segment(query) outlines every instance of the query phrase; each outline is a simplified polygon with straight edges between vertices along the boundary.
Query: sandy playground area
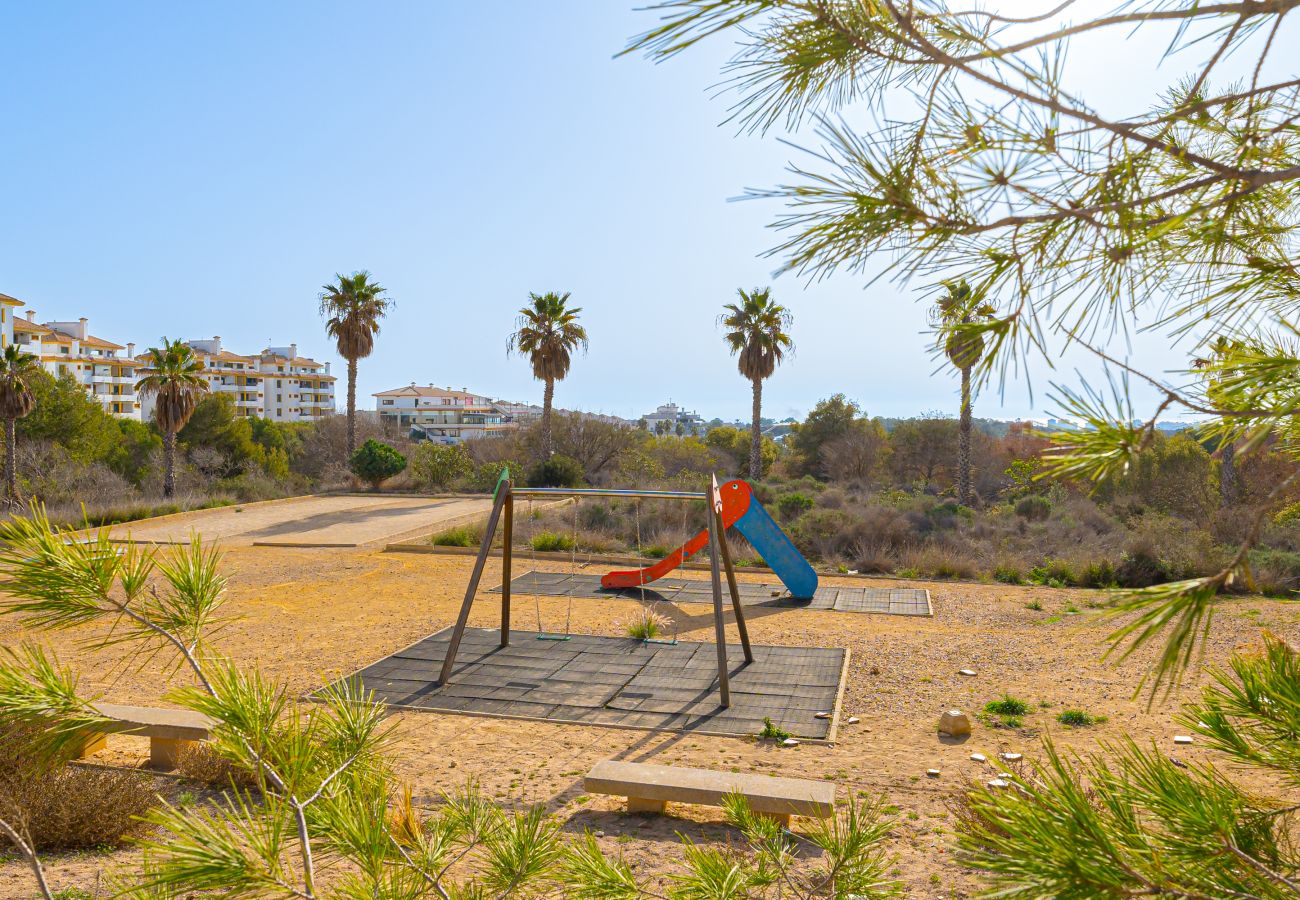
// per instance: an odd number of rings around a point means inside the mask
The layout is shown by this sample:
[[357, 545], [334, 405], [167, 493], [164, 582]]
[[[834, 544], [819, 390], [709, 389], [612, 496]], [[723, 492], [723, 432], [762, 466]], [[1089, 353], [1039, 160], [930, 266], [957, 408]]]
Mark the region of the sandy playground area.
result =
[[[543, 803], [572, 833], [593, 829], [608, 851], [623, 854], [640, 873], [663, 877], [665, 861], [678, 859], [677, 831], [701, 842], [725, 842], [735, 837], [715, 808], [670, 805], [668, 816], [626, 815], [618, 798], [584, 795], [581, 776], [595, 763], [606, 758], [824, 779], [838, 784], [841, 802], [851, 791], [883, 796], [898, 819], [891, 846], [897, 874], [913, 897], [970, 897], [980, 883], [954, 860], [950, 801], [963, 785], [993, 777], [996, 769], [969, 760], [978, 751], [994, 761], [999, 750], [1037, 754], [1046, 732], [1064, 746], [1084, 750], [1123, 736], [1152, 742], [1183, 761], [1204, 760], [1207, 751], [1172, 744], [1177, 698], [1150, 708], [1131, 695], [1150, 659], [1145, 654], [1117, 667], [1099, 661], [1107, 631], [1094, 592], [997, 585], [871, 581], [875, 586], [929, 587], [935, 615], [925, 618], [789, 609], [747, 609], [754, 642], [848, 648], [851, 652], [842, 716], [858, 716], [857, 725], [841, 724], [835, 745], [809, 743], [785, 750], [755, 740], [496, 719], [427, 712], [397, 712], [396, 765], [419, 797], [434, 805], [440, 792], [473, 779], [505, 805]], [[244, 665], [255, 665], [303, 694], [453, 623], [472, 564], [468, 556], [386, 552], [372, 548], [307, 548], [259, 546], [241, 539], [226, 541], [231, 613], [239, 618], [220, 635], [216, 645]], [[79, 649], [76, 631], [53, 638], [60, 656], [83, 672], [83, 686], [116, 703], [157, 704], [166, 689], [156, 659], [141, 669], [109, 663], [115, 656]], [[1261, 627], [1294, 634], [1300, 606], [1280, 601], [1246, 600], [1226, 606], [1216, 617], [1206, 659], [1222, 663], [1234, 647], [1256, 643]], [[973, 736], [959, 743], [942, 743], [934, 728], [941, 712], [954, 706], [973, 713], [1006, 691], [1037, 706], [1019, 731], [976, 724]], [[100, 854], [52, 855], [46, 862], [54, 886], [95, 889], [100, 872], [136, 852], [124, 849]], [[619, 636], [637, 605], [630, 599], [573, 600], [573, 632]], [[145, 738], [115, 737], [96, 762], [140, 766], [148, 756]], [[683, 639], [712, 640], [709, 608], [693, 604], [674, 608]], [[500, 583], [500, 561], [493, 559], [469, 623], [489, 628], [496, 624], [497, 598], [485, 591]], [[0, 862], [0, 898], [33, 897], [29, 873], [11, 858]], [[1055, 723], [1055, 714], [1067, 707], [1109, 717], [1105, 724], [1073, 731]], [[536, 601], [548, 629], [563, 621], [568, 599], [549, 597]], [[533, 597], [519, 597], [514, 627], [536, 629]], [[11, 646], [26, 637], [12, 619], [0, 619], [0, 644]], [[1179, 697], [1186, 699], [1200, 679], [1193, 676]], [[565, 572], [566, 565], [542, 563], [539, 568]], [[828, 584], [863, 582], [828, 578]]]

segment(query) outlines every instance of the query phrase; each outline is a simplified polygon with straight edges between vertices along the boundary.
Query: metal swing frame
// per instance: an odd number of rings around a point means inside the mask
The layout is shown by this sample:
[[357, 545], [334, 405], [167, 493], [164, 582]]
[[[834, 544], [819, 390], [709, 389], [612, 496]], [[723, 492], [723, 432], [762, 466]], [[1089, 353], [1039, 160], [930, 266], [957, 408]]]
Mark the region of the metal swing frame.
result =
[[502, 580], [500, 614], [500, 647], [509, 646], [512, 601], [511, 590], [513, 554], [514, 498], [569, 497], [612, 497], [690, 501], [703, 500], [710, 511], [708, 528], [715, 642], [717, 652], [719, 693], [722, 708], [730, 707], [730, 692], [725, 630], [722, 582], [724, 573], [746, 664], [753, 662], [753, 654], [741, 604], [734, 566], [721, 515], [721, 498], [716, 476], [711, 477], [710, 487], [703, 492], [549, 488], [514, 488], [507, 469], [498, 484], [491, 512], [440, 672], [439, 683], [449, 684], [457, 654], [498, 527], [502, 530]]

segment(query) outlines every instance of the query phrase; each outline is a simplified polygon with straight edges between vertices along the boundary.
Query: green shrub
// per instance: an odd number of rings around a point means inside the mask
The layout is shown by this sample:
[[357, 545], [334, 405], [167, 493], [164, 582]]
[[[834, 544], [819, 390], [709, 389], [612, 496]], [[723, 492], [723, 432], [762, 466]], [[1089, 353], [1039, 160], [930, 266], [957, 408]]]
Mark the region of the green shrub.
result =
[[653, 544], [640, 548], [639, 555], [645, 558], [654, 559], [661, 559], [669, 555], [675, 549], [661, 544]]
[[449, 528], [434, 535], [431, 542], [437, 546], [466, 547], [478, 547], [482, 541], [482, 531], [478, 526], [468, 525], [462, 525]]
[[407, 459], [392, 446], [368, 438], [361, 447], [357, 448], [349, 459], [349, 468], [357, 477], [371, 485], [377, 491], [382, 482], [402, 472], [407, 466]]
[[1030, 710], [1029, 704], [1005, 693], [1001, 699], [990, 701], [984, 706], [984, 711], [989, 714], [1005, 716], [1022, 716], [1028, 714]]
[[1076, 709], [1063, 710], [1056, 718], [1058, 722], [1069, 727], [1088, 727], [1106, 721], [1106, 716], [1094, 716], [1084, 711]]
[[528, 544], [532, 549], [541, 552], [568, 552], [577, 548], [573, 538], [567, 535], [549, 531], [542, 531], [532, 537]]
[[769, 717], [765, 717], [763, 721], [763, 727], [757, 736], [761, 739], [770, 739], [780, 742], [788, 739], [791, 737], [790, 733], [779, 726], [775, 725]]
[[777, 501], [777, 509], [780, 516], [787, 521], [792, 521], [814, 507], [814, 499], [804, 494], [796, 493], [782, 495]]
[[1090, 562], [1079, 576], [1078, 582], [1080, 586], [1092, 588], [1109, 588], [1117, 586], [1117, 578], [1116, 567], [1108, 560]]
[[993, 576], [994, 580], [1005, 584], [1016, 585], [1023, 584], [1024, 580], [1020, 569], [1013, 565], [1001, 564], [996, 566], [993, 572]]
[[414, 450], [410, 461], [412, 476], [420, 487], [431, 490], [443, 490], [451, 483], [472, 474], [474, 467], [473, 461], [465, 447], [461, 444], [448, 445], [429, 442], [423, 442]]
[[1045, 497], [1037, 495], [1032, 495], [1023, 498], [1016, 503], [1014, 508], [1017, 515], [1029, 521], [1043, 521], [1050, 517], [1052, 506], [1051, 502]]
[[1076, 574], [1065, 560], [1048, 560], [1041, 565], [1030, 570], [1030, 582], [1060, 588], [1077, 584]]
[[555, 454], [531, 467], [528, 471], [528, 485], [534, 487], [581, 487], [585, 482], [585, 473], [581, 464], [572, 458], [559, 454]]
[[1040, 601], [1034, 600], [1025, 604], [1025, 608], [1034, 611], [1042, 611], [1043, 607]]

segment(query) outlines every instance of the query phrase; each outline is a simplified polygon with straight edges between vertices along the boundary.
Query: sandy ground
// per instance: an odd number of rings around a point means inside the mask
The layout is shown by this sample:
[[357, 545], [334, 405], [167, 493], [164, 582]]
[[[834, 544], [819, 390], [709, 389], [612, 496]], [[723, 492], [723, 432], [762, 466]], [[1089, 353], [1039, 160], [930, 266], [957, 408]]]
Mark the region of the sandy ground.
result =
[[187, 541], [192, 532], [198, 532], [208, 541], [219, 540], [224, 546], [279, 545], [290, 546], [307, 544], [328, 547], [380, 546], [399, 539], [429, 536], [436, 529], [457, 520], [486, 514], [492, 502], [486, 498], [431, 498], [407, 496], [350, 494], [302, 497], [210, 509], [125, 524], [112, 529], [115, 538], [167, 544]]
[[[748, 617], [754, 642], [848, 647], [852, 657], [842, 709], [862, 722], [841, 727], [836, 746], [809, 744], [783, 750], [748, 739], [666, 734], [413, 712], [397, 714], [396, 766], [420, 797], [432, 798], [475, 778], [487, 792], [508, 805], [542, 803], [572, 832], [597, 830], [608, 852], [622, 853], [640, 872], [660, 874], [675, 856], [676, 831], [702, 842], [734, 840], [717, 809], [670, 805], [668, 817], [626, 816], [615, 798], [583, 794], [581, 775], [598, 760], [611, 758], [826, 779], [840, 786], [840, 799], [857, 792], [883, 796], [899, 820], [889, 848], [911, 897], [972, 896], [980, 882], [954, 861], [953, 820], [947, 805], [963, 786], [994, 774], [968, 757], [1008, 750], [1037, 754], [1047, 733], [1064, 746], [1085, 750], [1126, 735], [1188, 761], [1205, 759], [1207, 751], [1173, 745], [1175, 700], [1150, 708], [1131, 695], [1150, 657], [1134, 658], [1119, 668], [1099, 661], [1107, 631], [1094, 592], [966, 584], [875, 581], [874, 585], [926, 586], [932, 591], [933, 619], [783, 609], [751, 611]], [[341, 549], [300, 549], [233, 546], [227, 553], [231, 613], [239, 617], [218, 637], [221, 650], [304, 693], [452, 623], [473, 561], [467, 557]], [[157, 703], [168, 686], [155, 659], [139, 669], [110, 664], [116, 654], [81, 650], [74, 631], [53, 640], [63, 658], [84, 672], [84, 687], [121, 703]], [[1243, 600], [1217, 614], [1206, 659], [1222, 663], [1234, 647], [1256, 643], [1261, 627], [1295, 635], [1300, 606], [1279, 601]], [[935, 733], [937, 717], [951, 706], [973, 712], [1005, 692], [1052, 708], [1034, 710], [1022, 730], [993, 729], [977, 723], [971, 739], [944, 744]], [[133, 858], [127, 848], [101, 855], [58, 855], [47, 860], [54, 885], [92, 888], [104, 867]], [[574, 600], [573, 631], [617, 635], [636, 608], [633, 600]], [[97, 759], [116, 764], [140, 764], [146, 752], [145, 740], [118, 736]], [[0, 898], [33, 896], [27, 874], [15, 861], [0, 863]], [[678, 609], [683, 638], [711, 640], [707, 607]], [[1065, 707], [1110, 717], [1104, 725], [1075, 731], [1055, 724], [1054, 714]], [[469, 622], [491, 628], [497, 612], [496, 596], [481, 594]], [[541, 614], [548, 623], [562, 619], [568, 600], [542, 597]], [[13, 620], [0, 619], [0, 644], [12, 645], [25, 636]], [[532, 598], [520, 598], [515, 627], [535, 627]], [[483, 587], [500, 583], [500, 561], [492, 560]], [[964, 667], [979, 673], [973, 678], [957, 674]]]

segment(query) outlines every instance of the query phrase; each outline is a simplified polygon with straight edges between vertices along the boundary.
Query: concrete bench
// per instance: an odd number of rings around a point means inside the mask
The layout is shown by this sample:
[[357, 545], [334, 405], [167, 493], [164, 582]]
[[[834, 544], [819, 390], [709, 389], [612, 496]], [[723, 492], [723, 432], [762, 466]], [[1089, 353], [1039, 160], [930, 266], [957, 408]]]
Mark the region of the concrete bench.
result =
[[85, 757], [106, 747], [108, 733], [114, 733], [147, 736], [150, 740], [150, 764], [157, 768], [174, 769], [181, 752], [195, 743], [208, 739], [217, 722], [209, 716], [189, 710], [97, 703], [95, 710], [112, 721], [100, 725], [87, 737], [80, 756]]
[[724, 772], [650, 764], [605, 760], [596, 764], [584, 779], [584, 790], [593, 793], [626, 796], [628, 812], [663, 812], [668, 801], [720, 807], [728, 793], [739, 793], [745, 797], [753, 810], [788, 827], [791, 815], [826, 818], [834, 814], [835, 785], [829, 782]]

